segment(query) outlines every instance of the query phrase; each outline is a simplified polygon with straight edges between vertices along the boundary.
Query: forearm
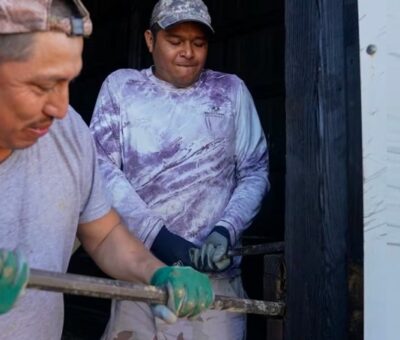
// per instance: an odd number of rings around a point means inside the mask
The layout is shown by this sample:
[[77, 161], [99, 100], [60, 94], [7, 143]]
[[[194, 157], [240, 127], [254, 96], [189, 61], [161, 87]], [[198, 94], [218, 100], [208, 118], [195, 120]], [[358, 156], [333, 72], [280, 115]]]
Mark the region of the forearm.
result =
[[248, 228], [261, 208], [262, 201], [269, 188], [269, 184], [266, 172], [262, 171], [257, 175], [240, 179], [237, 186], [234, 191], [229, 202], [224, 211], [220, 219], [216, 224], [224, 227], [228, 229], [231, 235], [231, 243], [234, 245], [239, 237], [246, 228]]
[[230, 231], [232, 244], [236, 242], [241, 233], [249, 226], [260, 209], [263, 197], [269, 189], [268, 172], [268, 148], [267, 143], [252, 97], [244, 83], [240, 81], [236, 101], [236, 107], [237, 111], [235, 127], [236, 127], [235, 147], [236, 165], [236, 186], [229, 202], [217, 224], [225, 227]]
[[103, 270], [109, 275], [117, 279], [131, 281], [137, 281], [149, 283], [152, 276], [157, 269], [165, 265], [151, 254], [138, 239], [134, 238], [122, 224], [116, 225], [106, 238], [94, 251], [91, 255], [98, 265]]
[[149, 237], [153, 241], [152, 233], [157, 234], [164, 222], [161, 217], [154, 213], [147, 205], [137, 193], [127, 177], [111, 160], [108, 155], [104, 154], [104, 150], [98, 148], [98, 156], [99, 166], [105, 180], [106, 185], [112, 201], [112, 205], [123, 219], [128, 229], [144, 243], [148, 246], [152, 243], [148, 241]]
[[101, 219], [79, 227], [78, 236], [83, 246], [99, 267], [109, 275], [117, 279], [138, 282], [148, 283], [156, 269], [165, 265], [150, 253], [138, 239], [131, 235], [127, 228], [121, 223], [117, 214], [113, 211]]

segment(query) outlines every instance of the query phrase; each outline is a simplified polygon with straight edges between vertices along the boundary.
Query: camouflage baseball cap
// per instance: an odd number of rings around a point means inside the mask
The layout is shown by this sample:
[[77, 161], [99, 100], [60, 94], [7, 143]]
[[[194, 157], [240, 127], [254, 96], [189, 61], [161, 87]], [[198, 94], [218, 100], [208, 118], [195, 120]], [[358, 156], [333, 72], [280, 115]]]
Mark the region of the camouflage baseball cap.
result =
[[159, 0], [156, 4], [153, 10], [150, 22], [150, 27], [157, 23], [162, 29], [165, 29], [172, 25], [182, 22], [193, 21], [201, 23], [205, 25], [213, 32], [215, 32], [211, 25], [211, 19], [207, 7], [202, 0]]
[[80, 0], [64, 0], [69, 7], [70, 5], [74, 16], [56, 17], [51, 15], [51, 7], [54, 0], [0, 0], [0, 34], [24, 33], [46, 31], [60, 31], [70, 35], [89, 36], [92, 31], [92, 23], [90, 19], [89, 13]]

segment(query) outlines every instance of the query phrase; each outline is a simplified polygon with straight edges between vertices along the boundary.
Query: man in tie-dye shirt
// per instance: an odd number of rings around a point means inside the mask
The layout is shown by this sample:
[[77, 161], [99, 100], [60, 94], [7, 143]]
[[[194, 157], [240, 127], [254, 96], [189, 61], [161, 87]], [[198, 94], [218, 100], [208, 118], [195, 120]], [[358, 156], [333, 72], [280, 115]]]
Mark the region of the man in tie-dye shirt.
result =
[[[225, 256], [228, 249], [239, 245], [242, 232], [249, 227], [260, 207], [264, 195], [269, 188], [267, 145], [251, 95], [242, 80], [234, 75], [204, 69], [208, 48], [208, 38], [213, 32], [207, 8], [202, 1], [160, 0], [154, 7], [149, 29], [145, 33], [145, 39], [155, 65], [145, 70], [123, 69], [112, 73], [105, 81], [100, 91], [91, 124], [91, 129], [96, 141], [100, 165], [114, 205], [132, 232], [163, 261], [168, 264], [178, 263], [191, 266], [210, 274], [216, 294], [245, 297], [240, 277], [240, 258], [231, 259]], [[151, 309], [140, 303], [124, 301], [113, 303], [111, 317], [104, 337], [110, 340], [129, 333], [133, 339], [245, 339], [245, 315], [218, 311], [207, 311], [194, 320], [179, 320], [175, 325], [169, 325], [153, 317]]]

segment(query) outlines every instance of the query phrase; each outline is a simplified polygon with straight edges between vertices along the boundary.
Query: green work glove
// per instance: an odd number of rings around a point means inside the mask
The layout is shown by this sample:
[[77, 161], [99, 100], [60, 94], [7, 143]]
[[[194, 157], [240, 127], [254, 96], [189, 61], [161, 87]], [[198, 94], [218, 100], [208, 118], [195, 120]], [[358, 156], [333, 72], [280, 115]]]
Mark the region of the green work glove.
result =
[[0, 249], [0, 314], [6, 313], [11, 309], [28, 282], [29, 270], [26, 262], [21, 255], [13, 251], [8, 251], [4, 249]]
[[230, 236], [228, 230], [225, 228], [220, 226], [216, 226], [207, 238], [200, 249], [193, 248], [189, 251], [191, 260], [194, 268], [204, 272], [220, 272], [228, 268], [231, 263], [231, 258], [227, 256], [227, 254], [230, 244]]
[[207, 275], [198, 272], [191, 267], [173, 266], [160, 267], [156, 272], [151, 279], [150, 283], [155, 286], [166, 289], [168, 297], [166, 306], [162, 305], [153, 306], [153, 313], [158, 317], [169, 323], [175, 322], [178, 317], [193, 317], [198, 315], [210, 306], [213, 301], [214, 295], [210, 280]]

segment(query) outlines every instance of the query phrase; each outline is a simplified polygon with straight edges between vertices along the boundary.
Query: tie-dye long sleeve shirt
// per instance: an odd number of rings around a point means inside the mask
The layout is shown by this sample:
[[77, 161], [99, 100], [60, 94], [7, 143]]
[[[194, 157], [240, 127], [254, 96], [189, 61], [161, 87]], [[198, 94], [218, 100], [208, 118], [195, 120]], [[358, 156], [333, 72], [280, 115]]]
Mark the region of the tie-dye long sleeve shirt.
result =
[[105, 178], [114, 206], [121, 215], [131, 231], [149, 247], [163, 225], [173, 232], [200, 246], [215, 225], [225, 226], [229, 231], [233, 245], [238, 241], [242, 233], [251, 223], [260, 207], [263, 196], [269, 187], [268, 176], [268, 157], [266, 140], [251, 95], [243, 82], [236, 76], [208, 70], [203, 71], [198, 81], [189, 88], [179, 89], [155, 77], [151, 68], [143, 70], [123, 69], [111, 74], [102, 85], [90, 126], [97, 145], [100, 167]]

